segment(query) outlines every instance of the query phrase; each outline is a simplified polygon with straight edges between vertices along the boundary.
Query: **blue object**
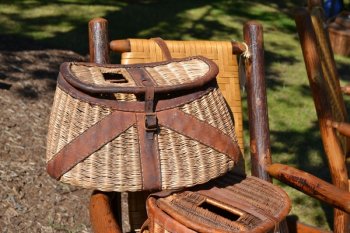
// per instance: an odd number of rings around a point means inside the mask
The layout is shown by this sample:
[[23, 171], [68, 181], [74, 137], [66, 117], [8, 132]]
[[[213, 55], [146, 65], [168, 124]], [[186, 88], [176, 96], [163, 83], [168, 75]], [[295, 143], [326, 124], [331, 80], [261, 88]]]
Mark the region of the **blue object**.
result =
[[333, 17], [334, 16], [341, 12], [344, 6], [344, 4], [342, 0], [325, 0], [323, 5], [325, 12], [327, 18]]

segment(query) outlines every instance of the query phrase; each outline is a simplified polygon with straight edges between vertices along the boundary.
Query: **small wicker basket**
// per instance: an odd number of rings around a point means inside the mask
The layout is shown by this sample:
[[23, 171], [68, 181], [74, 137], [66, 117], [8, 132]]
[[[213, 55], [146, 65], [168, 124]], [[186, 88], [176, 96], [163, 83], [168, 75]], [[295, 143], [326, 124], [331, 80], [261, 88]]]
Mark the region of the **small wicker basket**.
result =
[[207, 185], [202, 185], [191, 190], [170, 194], [162, 192], [149, 197], [147, 204], [148, 219], [144, 228], [143, 232], [162, 233], [169, 232], [219, 232], [223, 233], [234, 232], [240, 232], [261, 233], [270, 231], [278, 228], [279, 222], [283, 220], [289, 212], [291, 207], [289, 198], [283, 190], [267, 182], [254, 177], [243, 177], [230, 173], [211, 182]]

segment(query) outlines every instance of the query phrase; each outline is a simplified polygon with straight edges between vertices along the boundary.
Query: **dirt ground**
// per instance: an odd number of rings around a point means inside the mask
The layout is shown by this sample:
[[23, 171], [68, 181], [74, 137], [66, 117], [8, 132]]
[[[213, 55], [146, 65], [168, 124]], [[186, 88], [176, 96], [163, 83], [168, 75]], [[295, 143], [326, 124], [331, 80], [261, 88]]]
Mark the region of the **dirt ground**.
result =
[[60, 64], [65, 61], [84, 60], [84, 57], [70, 51], [54, 50], [38, 50], [34, 51], [8, 52], [0, 52], [0, 232], [4, 233], [21, 232], [91, 232], [88, 211], [88, 203], [91, 190], [85, 190], [62, 184], [49, 177], [45, 169], [45, 151], [48, 120], [56, 83], [56, 79]]

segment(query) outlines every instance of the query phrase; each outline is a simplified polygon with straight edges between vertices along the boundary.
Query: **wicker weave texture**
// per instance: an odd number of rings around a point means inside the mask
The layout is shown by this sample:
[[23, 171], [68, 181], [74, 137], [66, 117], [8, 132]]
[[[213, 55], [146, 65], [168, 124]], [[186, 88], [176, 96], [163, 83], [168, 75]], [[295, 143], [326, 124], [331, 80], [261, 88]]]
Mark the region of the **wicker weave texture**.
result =
[[[73, 74], [74, 75], [83, 82], [87, 84], [96, 84], [100, 86], [108, 86], [106, 87], [115, 86], [134, 86], [136, 85], [134, 81], [126, 70], [127, 69], [119, 68], [112, 68], [93, 66], [89, 66], [81, 64], [75, 64], [73, 63], [70, 68]], [[125, 82], [121, 83], [116, 83], [110, 82], [105, 79], [104, 74], [118, 74], [122, 75], [125, 80]]]
[[47, 139], [47, 153], [46, 160], [49, 160], [66, 145], [79, 135], [102, 119], [105, 116], [111, 113], [111, 109], [100, 106], [93, 106], [88, 103], [83, 102], [77, 99], [73, 98], [59, 87], [57, 87], [56, 90], [52, 109], [50, 117], [48, 134]]
[[173, 62], [169, 64], [155, 67], [153, 68], [145, 68], [151, 75], [157, 85], [164, 86], [168, 86], [181, 84], [188, 83], [199, 78], [204, 75], [209, 71], [209, 66], [204, 62], [197, 59], [181, 62]]
[[[87, 188], [95, 188], [105, 191], [138, 191], [143, 189], [137, 127], [132, 126], [120, 135], [103, 146], [62, 176], [60, 180], [63, 182]], [[182, 187], [187, 187], [206, 182], [225, 173], [234, 167], [234, 162], [227, 156], [205, 145], [164, 127], [160, 126], [160, 132], [158, 136], [158, 144], [162, 185], [162, 189], [170, 189]], [[58, 86], [56, 93], [50, 120], [47, 144], [47, 161], [51, 160], [58, 152], [86, 130], [109, 114], [113, 111], [105, 107], [90, 104], [72, 97]], [[225, 102], [218, 89], [215, 89], [199, 99], [178, 107], [181, 110], [221, 130], [230, 137], [233, 141], [237, 141], [232, 123], [228, 110], [225, 106]]]
[[[253, 177], [248, 177], [244, 179], [231, 173], [215, 180], [215, 185], [220, 191], [225, 198], [232, 198], [235, 202], [250, 206], [259, 214], [255, 215], [237, 206], [230, 206], [226, 204], [219, 198], [212, 203], [217, 203], [218, 208], [222, 208], [229, 212], [234, 211], [239, 219], [235, 220], [229, 219], [226, 214], [221, 215], [216, 212], [212, 212], [210, 208], [200, 206], [206, 202], [208, 198], [203, 190], [203, 194], [196, 191], [187, 191], [171, 195], [167, 197], [160, 198], [156, 201], [158, 208], [162, 209], [162, 206], [169, 206], [172, 210], [169, 212], [165, 211], [165, 213], [170, 215], [168, 220], [166, 220], [168, 224], [178, 224], [183, 225], [183, 223], [177, 221], [171, 217], [173, 212], [191, 221], [194, 225], [197, 223], [208, 228], [208, 232], [215, 229], [221, 232], [267, 232], [274, 229], [278, 224], [288, 213], [290, 209], [290, 204], [287, 196], [283, 191], [269, 183], [265, 182]], [[151, 228], [153, 227], [158, 232], [168, 232], [166, 228], [167, 224], [163, 223], [155, 214], [150, 220]]]
[[[156, 86], [169, 86], [190, 83], [205, 75], [210, 69], [209, 65], [205, 62], [199, 59], [192, 59], [188, 60], [175, 62], [175, 61], [168, 64], [146, 67], [146, 69], [151, 76]], [[122, 87], [125, 86], [136, 86], [135, 82], [125, 68], [112, 68], [87, 65], [80, 63], [73, 63], [70, 68], [75, 77], [86, 84], [92, 84], [103, 87], [118, 86]], [[112, 78], [104, 77], [108, 75], [112, 75]]]
[[[243, 123], [241, 99], [240, 88], [238, 74], [238, 68], [236, 56], [232, 54], [232, 46], [230, 42], [218, 41], [166, 41], [168, 47], [173, 58], [181, 58], [190, 56], [201, 55], [214, 61], [219, 66], [219, 73], [217, 77], [220, 89], [222, 92], [234, 116], [235, 121], [234, 123], [239, 145], [243, 153]], [[122, 53], [122, 64], [146, 63], [151, 62], [164, 61], [164, 57], [160, 48], [154, 41], [145, 39], [130, 39], [131, 52]]]

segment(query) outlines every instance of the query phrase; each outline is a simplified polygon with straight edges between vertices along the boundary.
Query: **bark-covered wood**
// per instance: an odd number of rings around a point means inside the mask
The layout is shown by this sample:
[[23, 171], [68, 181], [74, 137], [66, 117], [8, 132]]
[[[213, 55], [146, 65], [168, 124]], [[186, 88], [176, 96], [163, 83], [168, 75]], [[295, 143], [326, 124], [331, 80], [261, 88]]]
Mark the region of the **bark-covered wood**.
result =
[[246, 67], [246, 73], [247, 81], [246, 86], [248, 97], [249, 124], [250, 136], [250, 149], [251, 153], [252, 175], [268, 181], [272, 181], [266, 171], [266, 167], [271, 164], [270, 141], [268, 119], [267, 102], [265, 82], [264, 57], [263, 38], [263, 30], [262, 25], [254, 21], [250, 21], [244, 25], [244, 38], [246, 43], [248, 44], [251, 56], [247, 58], [245, 63]]
[[[317, 40], [310, 15], [305, 9], [298, 9], [296, 12], [295, 19], [300, 40], [307, 72], [312, 93], [319, 122], [320, 130], [324, 149], [326, 153], [331, 174], [332, 179], [332, 183], [341, 189], [348, 191], [348, 182], [347, 169], [345, 163], [345, 153], [335, 132], [332, 128], [328, 126], [327, 121], [333, 119], [332, 109], [334, 102], [324, 97], [331, 97], [326, 90], [331, 88], [324, 85], [327, 85], [322, 68], [322, 64], [320, 59], [322, 50], [318, 50]], [[348, 223], [348, 215], [339, 210], [335, 209], [334, 214], [334, 232], [346, 232]]]
[[89, 46], [90, 58], [90, 62], [92, 62], [100, 64], [110, 63], [109, 56], [109, 48], [108, 27], [108, 22], [106, 19], [100, 18], [94, 18], [96, 19], [92, 19], [89, 23]]
[[315, 198], [319, 200], [327, 203], [349, 213], [350, 213], [350, 193], [341, 189], [318, 178], [310, 174], [289, 166], [281, 164], [273, 164], [268, 167], [268, 171], [270, 175], [284, 183], [285, 183], [301, 191], [306, 194]]

